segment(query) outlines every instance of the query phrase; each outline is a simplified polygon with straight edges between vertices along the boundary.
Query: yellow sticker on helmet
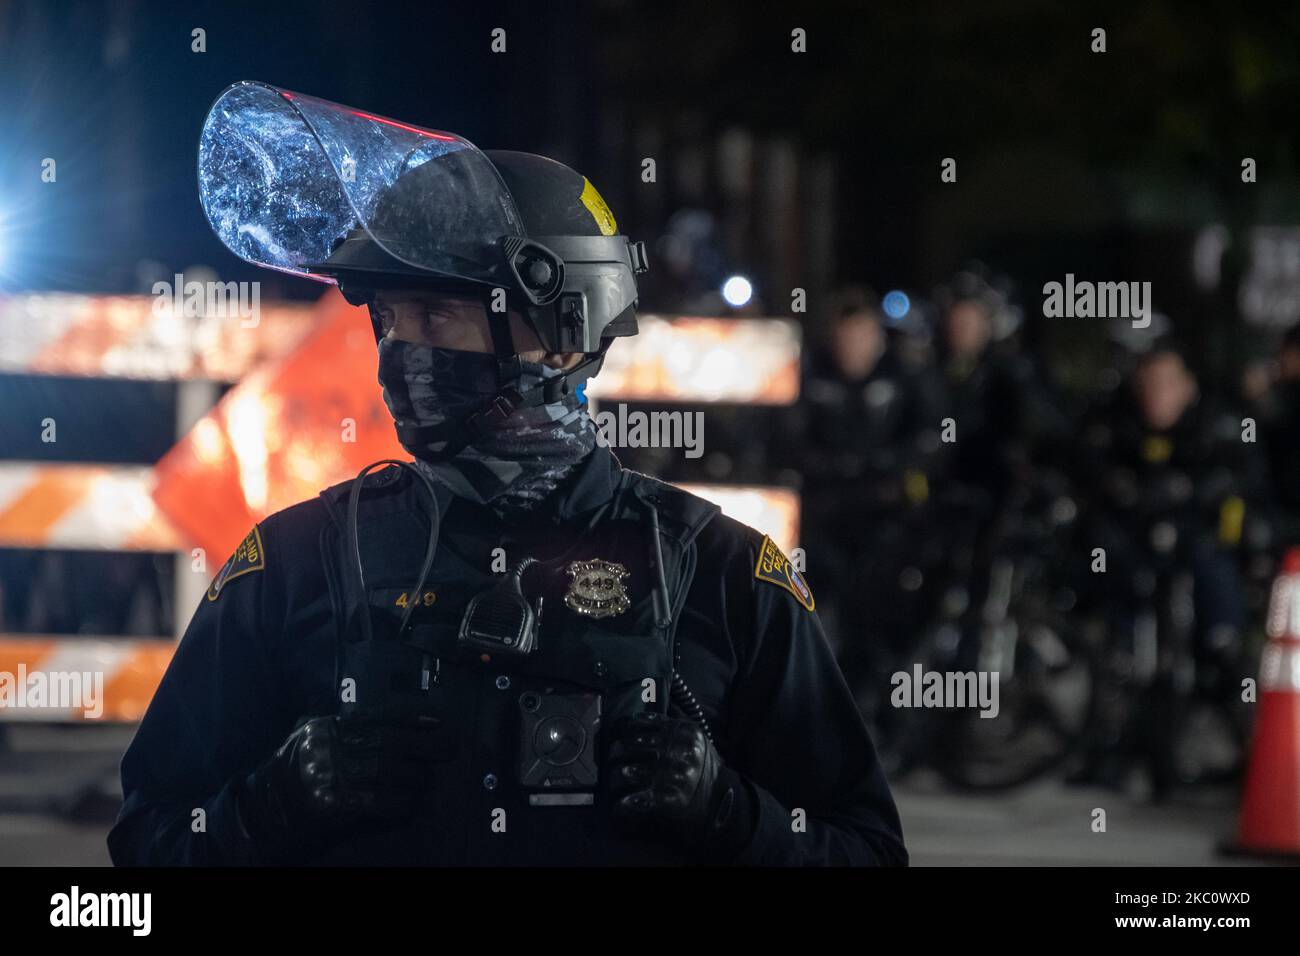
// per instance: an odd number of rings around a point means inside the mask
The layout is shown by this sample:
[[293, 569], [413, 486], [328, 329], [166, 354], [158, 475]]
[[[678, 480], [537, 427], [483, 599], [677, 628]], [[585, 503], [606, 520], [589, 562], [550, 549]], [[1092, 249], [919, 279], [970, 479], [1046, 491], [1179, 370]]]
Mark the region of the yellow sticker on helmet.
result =
[[581, 201], [592, 215], [602, 235], [607, 236], [614, 235], [617, 231], [617, 226], [612, 213], [606, 203], [593, 185], [584, 177], [584, 187], [580, 197]]

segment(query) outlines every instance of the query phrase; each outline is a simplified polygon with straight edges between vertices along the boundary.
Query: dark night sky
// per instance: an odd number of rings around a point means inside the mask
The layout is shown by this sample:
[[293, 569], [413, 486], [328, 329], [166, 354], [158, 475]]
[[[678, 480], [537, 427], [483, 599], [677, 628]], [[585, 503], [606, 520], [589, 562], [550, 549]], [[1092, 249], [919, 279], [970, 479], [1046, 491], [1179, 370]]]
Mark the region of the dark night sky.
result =
[[[593, 177], [632, 179], [636, 170], [600, 168], [598, 120], [602, 106], [615, 102], [634, 116], [696, 116], [709, 130], [736, 123], [838, 156], [841, 172], [841, 241], [851, 257], [918, 280], [924, 265], [917, 215], [937, 187], [937, 157], [953, 154], [972, 164], [1010, 149], [1033, 148], [1082, 166], [1095, 178], [1116, 169], [1153, 170], [1157, 184], [1190, 177], [1222, 205], [1243, 149], [1293, 182], [1297, 153], [1292, 109], [1300, 83], [1294, 56], [1300, 14], [1220, 2], [1196, 6], [1147, 1], [1089, 9], [1014, 2], [968, 5], [922, 2], [903, 5], [577, 2], [372, 4], [280, 3], [11, 2], [0, 2], [0, 200], [18, 222], [40, 223], [22, 238], [29, 284], [106, 289], [133, 287], [135, 262], [148, 256], [175, 268], [201, 261], [235, 269], [207, 231], [195, 194], [193, 171], [196, 136], [210, 101], [231, 80], [254, 78], [464, 135], [483, 146], [552, 150]], [[41, 189], [35, 174], [44, 155], [58, 158], [61, 190]], [[1111, 52], [1099, 58], [1088, 51], [1088, 31], [1097, 23], [1108, 27]], [[787, 49], [792, 24], [808, 29], [811, 52], [798, 58]], [[499, 24], [509, 30], [509, 55], [487, 53], [488, 31]], [[207, 29], [207, 53], [190, 52], [190, 29]]]
[[[1187, 288], [1187, 236], [1210, 221], [1235, 229], [1300, 218], [1300, 149], [1293, 105], [1300, 100], [1300, 9], [1214, 0], [1193, 5], [1154, 0], [1080, 6], [1026, 2], [881, 4], [564, 0], [548, 3], [192, 3], [0, 0], [0, 213], [7, 210], [8, 275], [0, 265], [0, 287], [140, 292], [139, 262], [152, 259], [162, 275], [196, 264], [212, 265], [226, 279], [259, 278], [267, 295], [314, 296], [319, 288], [243, 266], [212, 237], [198, 204], [194, 172], [197, 135], [211, 100], [235, 79], [256, 79], [462, 135], [482, 146], [547, 152], [585, 172], [611, 200], [623, 231], [653, 243], [674, 203], [662, 204], [656, 219], [625, 199], [639, 186], [636, 150], [608, 148], [611, 126], [653, 122], [668, 136], [665, 151], [742, 126], [762, 145], [779, 137], [807, 156], [830, 157], [837, 167], [834, 273], [841, 279], [924, 291], [969, 257], [986, 258], [1030, 289], [1067, 271], [1153, 274], [1167, 292], [1161, 303], [1203, 328], [1234, 301], [1191, 302]], [[961, 160], [959, 185], [939, 184], [938, 161], [948, 155]], [[39, 163], [47, 155], [59, 160], [59, 189], [39, 183]], [[1260, 183], [1243, 188], [1238, 163], [1247, 154], [1260, 162]], [[507, 28], [509, 54], [489, 53], [489, 31]], [[789, 52], [791, 26], [808, 30], [809, 53]], [[1090, 30], [1107, 29], [1107, 54], [1090, 52]], [[1244, 242], [1228, 250], [1227, 276], [1242, 268]], [[190, 52], [190, 30], [207, 30], [207, 53]], [[1226, 361], [1236, 337], [1206, 346]], [[644, 306], [659, 308], [654, 274]], [[754, 230], [775, 228], [759, 215]]]

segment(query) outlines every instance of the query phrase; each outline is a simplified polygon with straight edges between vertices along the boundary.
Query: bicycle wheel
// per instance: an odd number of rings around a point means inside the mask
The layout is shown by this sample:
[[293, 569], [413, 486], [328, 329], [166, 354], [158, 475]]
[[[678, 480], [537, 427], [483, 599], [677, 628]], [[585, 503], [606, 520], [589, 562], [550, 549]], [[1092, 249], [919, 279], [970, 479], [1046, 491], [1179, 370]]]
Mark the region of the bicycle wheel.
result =
[[945, 712], [933, 762], [948, 783], [966, 790], [1001, 790], [1023, 785], [1059, 767], [1079, 747], [1093, 705], [1094, 669], [1078, 635], [1063, 620], [1041, 617], [1017, 620], [1013, 654], [1014, 666], [999, 671], [997, 716], [981, 717], [981, 710], [969, 708]]

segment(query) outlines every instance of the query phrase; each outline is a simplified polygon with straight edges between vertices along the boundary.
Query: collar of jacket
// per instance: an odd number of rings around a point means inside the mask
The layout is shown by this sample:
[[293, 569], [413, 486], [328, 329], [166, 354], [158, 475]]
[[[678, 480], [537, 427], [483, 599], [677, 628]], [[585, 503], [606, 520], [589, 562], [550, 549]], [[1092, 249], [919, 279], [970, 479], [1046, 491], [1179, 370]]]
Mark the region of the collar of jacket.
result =
[[[574, 473], [546, 500], [526, 516], [522, 524], [528, 527], [541, 527], [565, 525], [605, 505], [613, 498], [622, 478], [622, 466], [609, 448], [598, 445], [575, 468]], [[447, 527], [458, 527], [468, 524], [481, 528], [507, 525], [490, 507], [458, 497], [445, 486], [435, 482], [438, 493], [440, 512]]]
[[[574, 474], [529, 516], [528, 522], [506, 524], [490, 507], [459, 497], [444, 484], [432, 480], [442, 533], [507, 536], [510, 530], [539, 533], [582, 519], [591, 524], [593, 514], [612, 500], [628, 476], [610, 449], [598, 445], [576, 468]], [[428, 513], [428, 492], [408, 470], [391, 465], [368, 475], [364, 480], [362, 501], [368, 513], [384, 513], [414, 506], [419, 511]], [[347, 499], [353, 483], [350, 478], [319, 493], [334, 522], [344, 528]]]

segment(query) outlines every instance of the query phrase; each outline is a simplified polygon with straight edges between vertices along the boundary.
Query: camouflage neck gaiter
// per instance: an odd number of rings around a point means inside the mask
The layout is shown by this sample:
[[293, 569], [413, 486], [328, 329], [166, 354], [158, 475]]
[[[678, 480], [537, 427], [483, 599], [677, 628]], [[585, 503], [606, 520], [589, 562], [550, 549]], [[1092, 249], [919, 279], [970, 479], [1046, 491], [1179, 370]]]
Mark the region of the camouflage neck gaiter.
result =
[[[492, 507], [502, 518], [529, 512], [551, 495], [596, 445], [596, 429], [586, 407], [575, 394], [559, 402], [520, 409], [449, 459], [439, 460], [436, 453], [444, 449], [445, 441], [425, 446], [406, 446], [419, 468], [460, 496]], [[430, 347], [384, 337], [379, 344], [379, 380], [386, 405], [396, 422], [426, 426], [466, 417], [497, 391], [497, 363], [494, 355]], [[562, 372], [543, 364], [523, 362], [523, 375], [515, 384], [521, 391]]]

